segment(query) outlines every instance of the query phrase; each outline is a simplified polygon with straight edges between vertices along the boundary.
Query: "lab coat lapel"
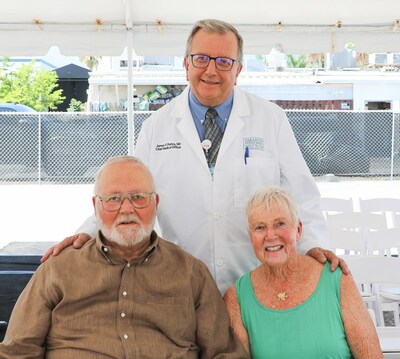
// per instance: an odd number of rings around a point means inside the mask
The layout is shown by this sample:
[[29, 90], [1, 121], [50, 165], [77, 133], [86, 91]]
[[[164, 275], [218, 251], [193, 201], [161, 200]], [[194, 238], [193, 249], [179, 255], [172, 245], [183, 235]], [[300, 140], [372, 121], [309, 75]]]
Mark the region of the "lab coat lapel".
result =
[[208, 169], [207, 162], [202, 148], [200, 142], [199, 136], [190, 111], [188, 101], [188, 86], [185, 90], [185, 92], [180, 95], [179, 102], [176, 109], [177, 127], [178, 130], [191, 148], [199, 160], [203, 162], [204, 166]]

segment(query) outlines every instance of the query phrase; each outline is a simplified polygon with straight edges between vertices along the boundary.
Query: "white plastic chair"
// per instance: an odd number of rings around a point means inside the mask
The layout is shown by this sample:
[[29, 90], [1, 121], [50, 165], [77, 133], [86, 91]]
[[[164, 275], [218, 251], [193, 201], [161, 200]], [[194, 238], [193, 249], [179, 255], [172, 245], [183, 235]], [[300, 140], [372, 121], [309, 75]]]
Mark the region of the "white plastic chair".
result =
[[377, 212], [385, 214], [387, 219], [388, 228], [396, 226], [395, 218], [396, 214], [400, 214], [400, 198], [389, 198], [379, 197], [381, 198], [363, 199], [359, 199], [360, 212], [368, 213], [375, 213]]
[[386, 218], [384, 214], [380, 213], [349, 212], [349, 213], [327, 214], [327, 223], [329, 228], [345, 229], [352, 230], [360, 231], [365, 230], [369, 230], [386, 229], [387, 227]]
[[326, 197], [321, 197], [320, 202], [320, 206], [326, 219], [326, 214], [341, 213], [345, 213], [352, 212], [354, 211], [352, 198], [348, 198], [346, 199], [342, 198]]
[[329, 232], [330, 247], [334, 250], [337, 255], [350, 254], [359, 255], [366, 254], [365, 244], [363, 239], [362, 232], [343, 229], [333, 228], [328, 228]]
[[[386, 229], [366, 232], [367, 254], [370, 256], [376, 255], [389, 257], [393, 256], [398, 262], [398, 271], [400, 271], [400, 227]], [[384, 308], [388, 306], [395, 306], [394, 312], [398, 311], [400, 300], [400, 286], [392, 283], [393, 284], [376, 284], [376, 290], [379, 291], [381, 297], [382, 307]], [[400, 325], [398, 316], [395, 316], [395, 324]]]
[[400, 214], [397, 214], [397, 212], [394, 216], [394, 227], [400, 227]]
[[[400, 283], [396, 282], [397, 283], [380, 283], [376, 284], [376, 290], [379, 292], [382, 308], [384, 311], [386, 307], [389, 311], [393, 307], [394, 314], [394, 318], [395, 326], [400, 326], [399, 314], [400, 298]], [[399, 260], [398, 271], [400, 271], [400, 262]]]
[[396, 228], [391, 228], [365, 232], [366, 245], [367, 255], [394, 256], [400, 257], [400, 227], [394, 227]]
[[387, 284], [400, 286], [400, 262], [399, 258], [379, 256], [343, 256], [349, 267], [356, 284], [365, 286], [369, 282], [372, 286], [372, 294], [368, 297], [362, 297], [366, 303], [373, 302], [378, 326], [384, 326], [383, 310], [388, 310], [393, 311], [394, 315], [395, 325], [400, 327], [399, 314], [400, 293], [396, 297], [395, 293], [390, 293], [389, 288], [384, 288]]
[[376, 328], [377, 325], [377, 322], [376, 315], [374, 310], [370, 308], [367, 308], [372, 320], [373, 320], [373, 322]]
[[[366, 254], [366, 243], [365, 234], [368, 230], [375, 229], [387, 229], [385, 214], [379, 214], [355, 212], [350, 212], [348, 213], [343, 213], [331, 214], [327, 213], [326, 217], [331, 244], [331, 247], [335, 249], [336, 254], [342, 255], [344, 249], [344, 254]], [[346, 239], [350, 242], [346, 244]], [[346, 233], [348, 232], [354, 232], [352, 233]]]
[[385, 359], [400, 359], [400, 327], [376, 327], [380, 343]]

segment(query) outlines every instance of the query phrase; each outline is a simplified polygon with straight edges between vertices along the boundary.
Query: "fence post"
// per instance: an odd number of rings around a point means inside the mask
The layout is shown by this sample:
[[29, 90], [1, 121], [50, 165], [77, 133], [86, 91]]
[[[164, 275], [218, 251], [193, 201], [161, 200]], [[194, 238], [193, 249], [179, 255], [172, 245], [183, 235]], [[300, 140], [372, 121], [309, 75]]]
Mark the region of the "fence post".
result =
[[392, 115], [392, 127], [391, 146], [391, 164], [390, 177], [391, 181], [393, 181], [394, 165], [394, 150], [395, 132], [395, 113], [393, 110]]
[[134, 122], [133, 99], [133, 60], [132, 31], [127, 31], [127, 44], [128, 66], [128, 107], [127, 111], [128, 129], [128, 155], [133, 155], [134, 151]]
[[41, 134], [41, 113], [39, 113], [38, 122], [38, 183], [40, 186], [41, 182], [41, 161], [42, 163], [41, 155], [42, 157], [41, 150], [41, 141], [42, 143]]

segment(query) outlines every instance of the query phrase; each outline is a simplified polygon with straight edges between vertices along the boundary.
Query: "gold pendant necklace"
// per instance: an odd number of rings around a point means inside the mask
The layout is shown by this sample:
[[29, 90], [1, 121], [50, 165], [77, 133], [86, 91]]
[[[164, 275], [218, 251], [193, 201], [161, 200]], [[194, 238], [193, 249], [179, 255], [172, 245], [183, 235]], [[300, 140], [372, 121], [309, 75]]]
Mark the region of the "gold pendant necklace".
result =
[[[286, 291], [281, 291], [276, 294], [277, 298], [281, 301], [285, 301], [288, 297], [288, 295]], [[263, 268], [264, 275], [266, 280], [266, 284], [267, 283], [269, 282], [268, 278], [267, 273], [265, 270], [265, 268]]]
[[287, 299], [287, 293], [285, 292], [281, 292], [277, 294], [277, 296], [279, 300], [284, 301]]

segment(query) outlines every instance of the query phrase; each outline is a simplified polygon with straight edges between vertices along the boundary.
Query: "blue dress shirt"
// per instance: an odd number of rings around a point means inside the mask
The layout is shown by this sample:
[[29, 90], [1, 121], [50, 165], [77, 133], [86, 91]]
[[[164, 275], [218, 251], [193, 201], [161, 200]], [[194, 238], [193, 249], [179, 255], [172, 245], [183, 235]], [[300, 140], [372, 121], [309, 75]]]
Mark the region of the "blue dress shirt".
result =
[[[196, 98], [191, 90], [189, 92], [189, 107], [201, 142], [205, 139], [205, 134], [204, 127], [205, 115], [208, 109], [208, 108], [200, 103]], [[233, 101], [233, 92], [226, 101], [219, 105], [215, 107], [216, 111], [218, 112], [218, 116], [216, 118], [216, 122], [218, 126], [221, 130], [223, 134], [224, 132], [232, 109]]]

